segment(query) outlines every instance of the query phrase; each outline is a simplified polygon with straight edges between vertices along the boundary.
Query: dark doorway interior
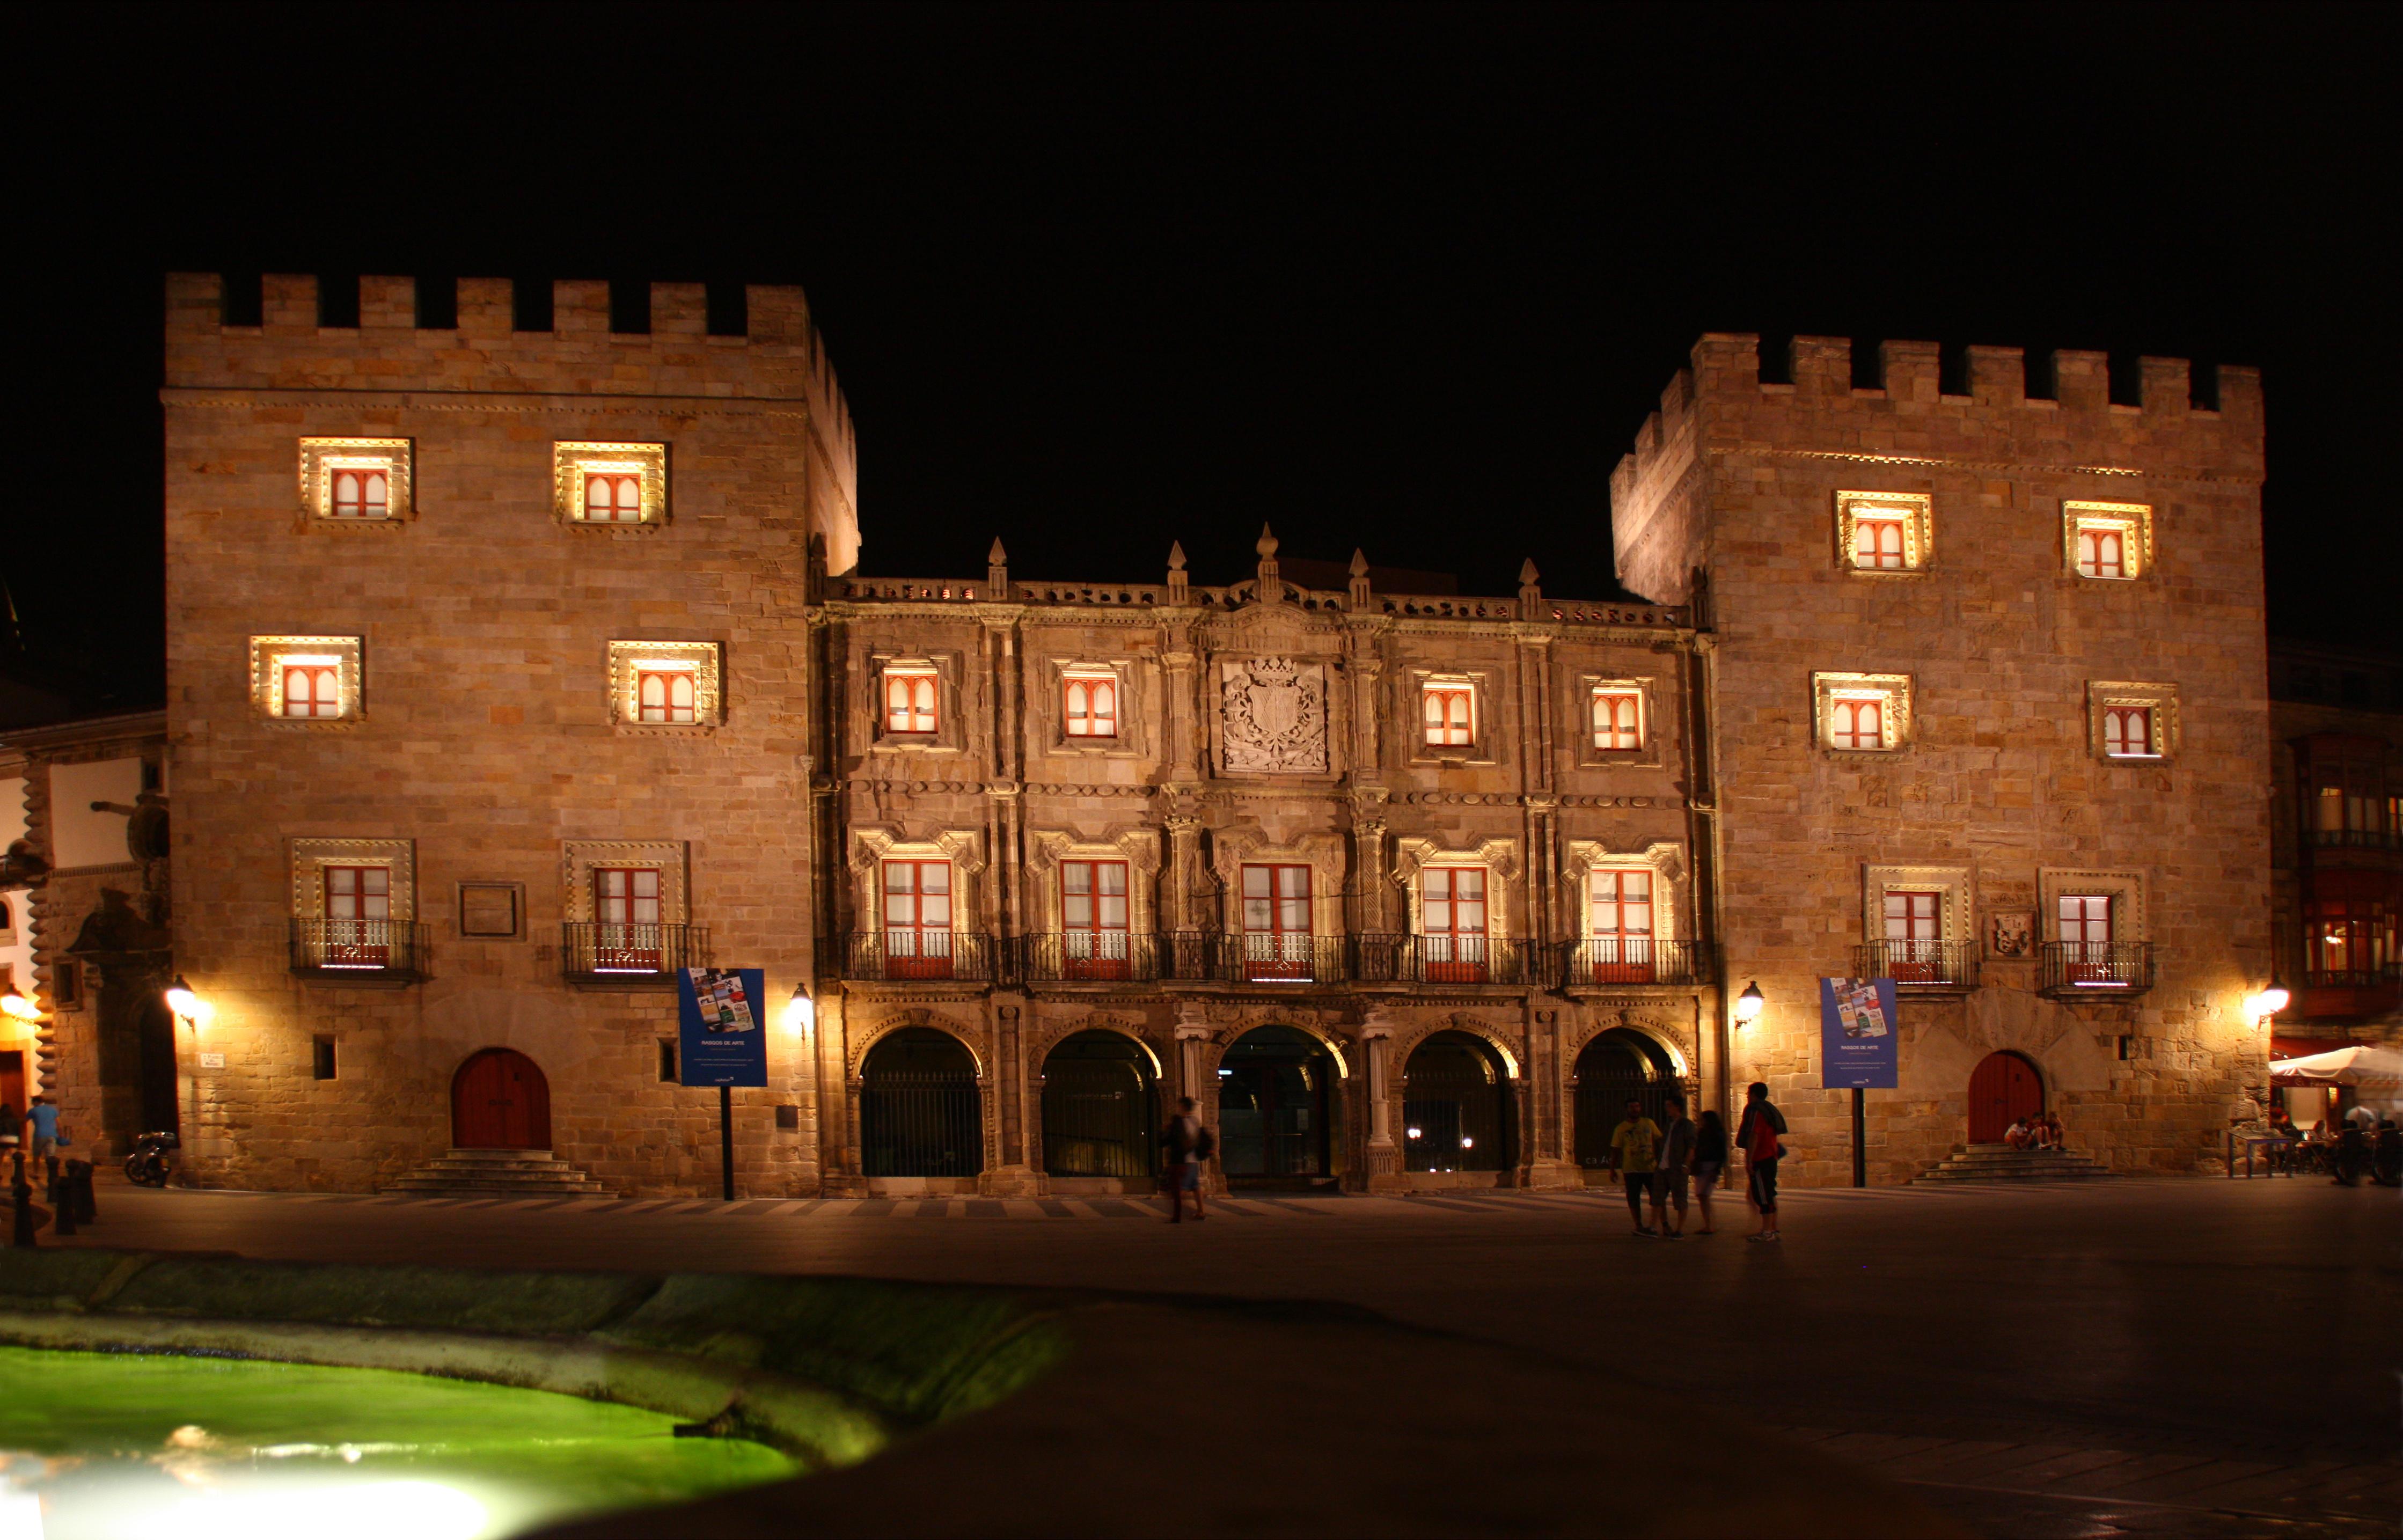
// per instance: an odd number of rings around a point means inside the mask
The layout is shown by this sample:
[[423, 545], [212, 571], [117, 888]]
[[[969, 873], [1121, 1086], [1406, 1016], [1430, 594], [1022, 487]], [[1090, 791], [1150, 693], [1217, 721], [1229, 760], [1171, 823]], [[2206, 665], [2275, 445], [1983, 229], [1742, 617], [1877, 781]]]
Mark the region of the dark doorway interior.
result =
[[1041, 1109], [1045, 1171], [1054, 1176], [1149, 1178], [1156, 1170], [1154, 1076], [1148, 1056], [1139, 1044], [1115, 1032], [1089, 1031], [1069, 1035], [1053, 1047], [1044, 1062]]
[[1625, 1103], [1632, 1098], [1641, 1103], [1646, 1116], [1665, 1128], [1665, 1098], [1679, 1087], [1673, 1062], [1664, 1048], [1642, 1034], [1626, 1028], [1614, 1028], [1596, 1036], [1581, 1052], [1576, 1063], [1575, 1141], [1578, 1166], [1594, 1171], [1610, 1165], [1609, 1139], [1612, 1131], [1625, 1117]]
[[1412, 1051], [1405, 1069], [1404, 1131], [1404, 1169], [1414, 1172], [1501, 1172], [1514, 1165], [1510, 1085], [1505, 1066], [1492, 1046], [1465, 1032], [1446, 1031], [1430, 1035]]
[[22, 1050], [0, 1050], [0, 1117], [6, 1118], [6, 1131], [21, 1133], [20, 1125], [27, 1113], [29, 1103], [24, 1054]]
[[137, 1025], [140, 1102], [143, 1131], [180, 1131], [175, 1018], [158, 991], [148, 991], [143, 996]]
[[981, 1172], [983, 1157], [979, 1088], [973, 1058], [960, 1040], [938, 1029], [911, 1027], [894, 1032], [871, 1047], [863, 1065], [860, 1097], [862, 1173], [871, 1177], [971, 1177]]
[[2013, 1121], [2040, 1113], [2045, 1108], [2041, 1079], [2033, 1064], [2019, 1054], [2001, 1050], [1989, 1055], [1974, 1069], [1968, 1091], [1968, 1141], [1973, 1144], [2001, 1143]]
[[1220, 1165], [1230, 1184], [1242, 1186], [1310, 1186], [1332, 1180], [1329, 1115], [1336, 1063], [1323, 1044], [1298, 1029], [1271, 1025], [1248, 1032], [1227, 1050], [1218, 1072]]
[[473, 1149], [549, 1149], [551, 1142], [547, 1078], [531, 1059], [509, 1048], [490, 1048], [470, 1056], [456, 1074], [453, 1085], [453, 1146]]

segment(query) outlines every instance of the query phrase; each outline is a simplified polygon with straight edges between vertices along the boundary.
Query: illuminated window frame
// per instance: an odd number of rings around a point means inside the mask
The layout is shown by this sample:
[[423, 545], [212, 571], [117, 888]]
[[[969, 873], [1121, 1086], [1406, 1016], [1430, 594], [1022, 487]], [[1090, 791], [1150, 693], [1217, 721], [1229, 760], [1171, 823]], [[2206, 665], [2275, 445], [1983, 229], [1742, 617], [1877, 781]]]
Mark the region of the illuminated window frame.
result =
[[[1897, 576], [1926, 570], [1933, 563], [1932, 494], [1840, 490], [1836, 493], [1837, 561], [1843, 570], [1866, 576]], [[1859, 523], [1868, 520], [1897, 520], [1903, 526], [1902, 565], [1896, 568], [1857, 566], [1855, 548]]]
[[[2065, 574], [2084, 581], [2116, 582], [2135, 580], [2149, 575], [2154, 562], [2152, 506], [2140, 504], [2066, 500], [2063, 504], [2063, 556]], [[2122, 573], [2116, 576], [2090, 576], [2080, 570], [2079, 551], [2080, 535], [2089, 530], [2116, 532], [2122, 536]]]
[[[364, 714], [362, 673], [363, 641], [360, 637], [273, 635], [249, 638], [250, 693], [255, 710], [264, 717], [296, 726], [327, 726], [359, 719]], [[337, 670], [340, 709], [336, 716], [287, 717], [285, 714], [285, 672], [287, 665], [329, 664]]]
[[291, 882], [290, 917], [304, 922], [321, 922], [327, 918], [326, 871], [336, 867], [382, 867], [387, 871], [387, 923], [397, 927], [410, 924], [415, 919], [414, 843], [403, 839], [295, 838], [289, 841]]
[[[1910, 675], [1842, 673], [1813, 673], [1814, 741], [1819, 748], [1838, 755], [1897, 753], [1910, 745], [1914, 726]], [[1881, 703], [1880, 745], [1871, 749], [1836, 743], [1837, 702], [1872, 700]]]
[[[2159, 764], [2174, 756], [2180, 741], [2180, 721], [2176, 687], [2170, 684], [2121, 681], [2090, 681], [2088, 685], [2088, 720], [2090, 754], [2096, 758], [2113, 764]], [[2149, 712], [2150, 755], [2113, 755], [2108, 751], [2107, 722], [2113, 709], [2143, 709]]]
[[[608, 643], [609, 686], [612, 723], [619, 727], [663, 732], [688, 732], [712, 728], [723, 720], [722, 650], [718, 643], [614, 640]], [[645, 672], [690, 672], [694, 679], [694, 719], [689, 723], [645, 722], [641, 716], [640, 680]]]
[[[1426, 675], [1420, 678], [1417, 699], [1419, 747], [1424, 750], [1474, 751], [1480, 742], [1480, 705], [1476, 680], [1465, 676]], [[1429, 707], [1440, 703], [1436, 719], [1429, 719]], [[1454, 732], [1463, 735], [1456, 740], [1451, 736]]]
[[[1646, 693], [1642, 683], [1634, 681], [1599, 681], [1590, 687], [1587, 703], [1587, 737], [1593, 752], [1600, 754], [1623, 754], [1639, 753], [1648, 746], [1649, 729]], [[1600, 710], [1604, 700], [1632, 700], [1634, 704], [1634, 742], [1631, 744], [1604, 743], [1600, 741], [1604, 735]], [[1615, 728], [1609, 730], [1612, 737], [1617, 736]]]
[[[667, 446], [658, 443], [555, 442], [554, 447], [555, 515], [561, 521], [589, 528], [626, 529], [661, 526], [667, 521]], [[642, 479], [641, 518], [637, 522], [590, 520], [585, 517], [586, 477], [595, 474], [635, 474]]]
[[[388, 527], [413, 518], [413, 441], [405, 438], [304, 437], [299, 440], [299, 489], [302, 511], [309, 520], [338, 527]], [[340, 470], [382, 471], [388, 479], [385, 512], [370, 517], [335, 515], [332, 479]]]

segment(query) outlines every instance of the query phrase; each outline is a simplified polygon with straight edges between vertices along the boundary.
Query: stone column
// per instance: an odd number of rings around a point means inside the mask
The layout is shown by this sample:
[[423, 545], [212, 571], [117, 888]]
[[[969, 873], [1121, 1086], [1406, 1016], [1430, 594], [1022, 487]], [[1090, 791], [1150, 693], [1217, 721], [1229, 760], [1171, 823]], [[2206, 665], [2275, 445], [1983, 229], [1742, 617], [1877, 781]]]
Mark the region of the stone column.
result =
[[1391, 1100], [1391, 1039], [1394, 1028], [1382, 1007], [1371, 1009], [1359, 1037], [1367, 1061], [1367, 1084], [1369, 1105], [1369, 1129], [1367, 1148], [1368, 1191], [1388, 1192], [1408, 1190], [1408, 1181], [1401, 1169], [1401, 1152], [1394, 1137]]
[[1531, 1015], [1525, 1041], [1526, 1116], [1522, 1160], [1528, 1186], [1534, 1188], [1575, 1187], [1580, 1184], [1580, 1173], [1563, 1151], [1564, 1132], [1568, 1123], [1563, 1102], [1564, 1075], [1561, 1040], [1562, 1010], [1554, 1004], [1539, 996]]
[[1170, 835], [1166, 881], [1168, 889], [1161, 907], [1169, 932], [1187, 932], [1202, 928], [1193, 911], [1193, 895], [1200, 878], [1200, 820], [1192, 815], [1171, 813], [1164, 820]]
[[[1176, 1053], [1177, 1095], [1194, 1098], [1197, 1115], [1206, 1127], [1219, 1128], [1215, 1076], [1206, 1071], [1203, 1056], [1212, 1034], [1202, 1003], [1188, 1000], [1178, 1004], [1174, 1035]], [[1219, 1158], [1214, 1156], [1202, 1176], [1207, 1190], [1219, 1193], [1227, 1189]]]
[[979, 1183], [979, 1192], [992, 1197], [1037, 1197], [1040, 1178], [1027, 1158], [1026, 1088], [1029, 1080], [1023, 1058], [1024, 1039], [1022, 1005], [1006, 999], [995, 1006], [992, 1075], [998, 1128], [998, 1164], [986, 1172]]

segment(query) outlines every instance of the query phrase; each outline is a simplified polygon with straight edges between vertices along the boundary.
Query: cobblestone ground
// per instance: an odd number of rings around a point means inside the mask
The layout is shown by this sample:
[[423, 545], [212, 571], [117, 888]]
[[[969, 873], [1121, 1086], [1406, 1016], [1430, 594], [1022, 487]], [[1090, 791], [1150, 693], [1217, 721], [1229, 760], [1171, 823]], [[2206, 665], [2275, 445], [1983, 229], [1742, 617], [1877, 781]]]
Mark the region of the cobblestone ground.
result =
[[1535, 1348], [1633, 1379], [1660, 1400], [1661, 1480], [1711, 1480], [1710, 1428], [1729, 1416], [1764, 1422], [1913, 1485], [1928, 1501], [1993, 1536], [2395, 1534], [2403, 1529], [2403, 1208], [2392, 1192], [2309, 1180], [2199, 1180], [1790, 1193], [1783, 1244], [1748, 1244], [1743, 1204], [1721, 1200], [1721, 1235], [1670, 1243], [1632, 1238], [1618, 1195], [1483, 1193], [1391, 1199], [1253, 1195], [1213, 1204], [1209, 1224], [1168, 1228], [1148, 1199], [813, 1200], [411, 1200], [104, 1188], [104, 1223], [70, 1243], [222, 1250], [266, 1257], [506, 1266], [827, 1272], [931, 1280], [1343, 1300], [1417, 1325]]

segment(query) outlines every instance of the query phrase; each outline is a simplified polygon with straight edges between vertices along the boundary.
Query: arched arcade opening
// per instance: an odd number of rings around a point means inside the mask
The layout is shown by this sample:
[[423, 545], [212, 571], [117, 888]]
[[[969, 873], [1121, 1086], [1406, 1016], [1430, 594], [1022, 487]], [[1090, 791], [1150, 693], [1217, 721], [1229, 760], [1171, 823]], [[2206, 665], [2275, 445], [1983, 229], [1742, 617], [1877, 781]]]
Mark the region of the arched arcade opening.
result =
[[1626, 1103], [1633, 1099], [1655, 1123], [1665, 1127], [1665, 1099], [1680, 1086], [1674, 1064], [1666, 1049], [1647, 1034], [1627, 1028], [1613, 1028], [1595, 1036], [1581, 1051], [1575, 1064], [1575, 1142], [1577, 1165], [1587, 1170], [1602, 1170], [1610, 1165], [1610, 1133], [1625, 1117]]
[[871, 1046], [861, 1069], [860, 1122], [862, 1173], [868, 1177], [975, 1177], [982, 1172], [981, 1105], [975, 1061], [965, 1045], [949, 1034], [934, 1028], [911, 1027], [893, 1032]]
[[1404, 1068], [1404, 1169], [1419, 1172], [1501, 1172], [1515, 1166], [1515, 1122], [1511, 1086], [1507, 1067], [1493, 1047], [1471, 1034], [1450, 1029], [1430, 1034], [1412, 1050]]
[[1332, 1117], [1338, 1065], [1325, 1045], [1300, 1029], [1266, 1025], [1243, 1034], [1227, 1050], [1217, 1070], [1219, 1166], [1232, 1186], [1308, 1186], [1333, 1178]]
[[1050, 1176], [1147, 1179], [1156, 1173], [1158, 1154], [1153, 1131], [1160, 1122], [1152, 1060], [1140, 1044], [1116, 1032], [1093, 1030], [1072, 1034], [1054, 1046], [1044, 1061], [1041, 1107], [1044, 1170]]

